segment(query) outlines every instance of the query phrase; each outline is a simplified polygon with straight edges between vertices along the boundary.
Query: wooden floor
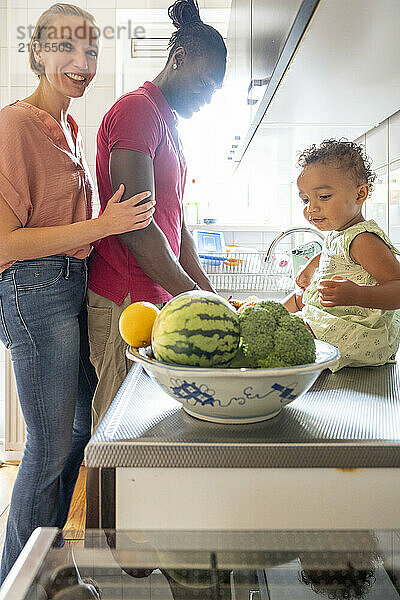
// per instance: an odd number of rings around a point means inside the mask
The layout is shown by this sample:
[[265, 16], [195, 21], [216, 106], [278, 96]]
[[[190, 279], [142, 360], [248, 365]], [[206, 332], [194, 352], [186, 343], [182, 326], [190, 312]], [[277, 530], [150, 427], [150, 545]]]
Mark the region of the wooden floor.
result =
[[[85, 499], [86, 487], [86, 467], [81, 467], [80, 473], [73, 496], [67, 523], [65, 527], [67, 534], [66, 538], [70, 544], [77, 545], [83, 545], [86, 511], [86, 503]], [[6, 462], [0, 469], [0, 553], [2, 552], [6, 527], [13, 485], [18, 472], [18, 463], [12, 462]]]

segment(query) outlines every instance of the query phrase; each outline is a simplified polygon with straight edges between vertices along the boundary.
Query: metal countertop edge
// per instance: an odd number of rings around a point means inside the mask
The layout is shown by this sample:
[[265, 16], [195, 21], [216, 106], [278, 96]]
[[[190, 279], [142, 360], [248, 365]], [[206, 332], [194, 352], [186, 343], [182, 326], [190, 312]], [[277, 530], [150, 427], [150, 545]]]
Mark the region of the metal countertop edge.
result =
[[363, 447], [383, 447], [400, 448], [400, 441], [384, 440], [365, 440], [361, 439], [318, 442], [311, 442], [304, 440], [297, 442], [195, 442], [173, 441], [163, 440], [159, 441], [155, 440], [145, 440], [141, 439], [135, 440], [126, 440], [122, 439], [117, 441], [107, 440], [94, 440], [88, 443], [87, 451], [94, 447], [99, 448], [103, 446], [110, 449], [122, 446], [127, 446], [180, 447], [198, 448], [219, 447], [224, 447], [232, 449], [243, 448], [257, 448], [261, 449], [270, 448], [285, 448], [322, 447], [327, 448], [338, 447], [346, 447], [353, 446], [358, 448]]
[[[316, 468], [356, 469], [377, 468], [400, 468], [400, 459], [399, 444], [369, 443], [360, 445], [340, 444], [315, 444], [303, 445], [299, 444], [251, 446], [244, 451], [243, 446], [235, 448], [230, 447], [228, 452], [215, 454], [215, 445], [206, 446], [202, 445], [195, 446], [188, 444], [158, 444], [122, 442], [114, 443], [112, 448], [106, 443], [94, 443], [85, 452], [86, 466], [101, 468], [228, 468], [299, 468], [303, 469]], [[201, 452], [194, 452], [200, 448]]]

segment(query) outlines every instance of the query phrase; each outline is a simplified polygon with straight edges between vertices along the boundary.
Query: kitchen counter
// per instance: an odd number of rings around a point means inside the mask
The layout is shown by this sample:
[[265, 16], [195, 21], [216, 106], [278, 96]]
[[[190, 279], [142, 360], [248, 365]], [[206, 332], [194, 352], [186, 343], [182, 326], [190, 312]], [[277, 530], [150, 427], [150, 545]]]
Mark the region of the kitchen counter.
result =
[[[102, 468], [102, 488], [107, 494], [111, 485], [114, 492], [108, 500], [110, 525], [125, 528], [154, 526], [162, 528], [170, 519], [172, 528], [200, 526], [222, 528], [226, 525], [244, 528], [293, 526], [343, 528], [370, 527], [372, 514], [377, 528], [395, 526], [400, 520], [398, 469], [400, 465], [400, 397], [399, 366], [395, 364], [376, 368], [344, 369], [337, 373], [323, 372], [309, 392], [286, 407], [274, 419], [255, 424], [225, 425], [204, 422], [191, 417], [144, 373], [140, 365], [134, 365], [106, 415], [87, 447], [85, 455], [87, 466]], [[211, 494], [214, 509], [220, 501], [221, 511], [208, 509]], [[293, 511], [293, 500], [296, 496], [302, 509]], [[162, 511], [156, 509], [158, 501], [166, 502]], [[173, 501], [176, 493], [179, 511]], [[226, 511], [226, 502], [230, 502], [230, 512]]]
[[376, 368], [344, 369], [335, 374], [325, 371], [305, 395], [284, 408], [276, 418], [258, 423], [239, 425], [223, 425], [201, 421], [186, 414], [179, 403], [169, 396], [145, 374], [140, 366], [134, 365], [100, 426], [86, 449], [86, 465], [96, 467], [177, 467], [196, 468], [207, 467], [260, 468], [315, 467], [356, 468], [365, 467], [400, 467], [400, 385], [398, 364]]

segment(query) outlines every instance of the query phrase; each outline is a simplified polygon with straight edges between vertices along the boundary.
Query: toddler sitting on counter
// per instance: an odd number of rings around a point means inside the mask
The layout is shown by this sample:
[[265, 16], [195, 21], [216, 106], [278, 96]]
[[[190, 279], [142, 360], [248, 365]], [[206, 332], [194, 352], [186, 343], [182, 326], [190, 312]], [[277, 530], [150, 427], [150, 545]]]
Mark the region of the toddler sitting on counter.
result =
[[330, 343], [339, 349], [341, 358], [334, 371], [346, 366], [373, 366], [393, 362], [400, 343], [400, 279], [400, 264], [395, 255], [400, 253], [374, 220], [365, 220], [362, 214], [362, 207], [371, 192], [376, 175], [371, 169], [371, 163], [360, 146], [353, 142], [332, 139], [323, 141], [320, 146], [313, 145], [300, 154], [298, 163], [302, 170], [297, 181], [299, 195], [304, 206], [304, 217], [321, 231], [328, 231], [321, 253], [309, 262], [295, 280], [303, 293], [293, 292], [282, 302], [291, 313], [301, 311], [301, 315], [316, 338]]

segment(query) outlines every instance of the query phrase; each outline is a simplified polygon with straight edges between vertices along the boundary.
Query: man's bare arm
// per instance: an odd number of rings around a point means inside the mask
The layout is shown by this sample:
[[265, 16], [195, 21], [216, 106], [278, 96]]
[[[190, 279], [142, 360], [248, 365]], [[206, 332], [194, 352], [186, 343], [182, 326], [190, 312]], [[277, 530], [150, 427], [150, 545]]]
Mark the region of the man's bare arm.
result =
[[207, 275], [204, 270], [200, 262], [198, 254], [193, 237], [183, 221], [182, 232], [181, 251], [179, 261], [181, 265], [191, 278], [198, 283], [199, 287], [202, 289], [215, 292], [211, 285]]
[[[174, 296], [182, 292], [193, 289], [196, 283], [185, 271], [172, 251], [167, 239], [153, 220], [145, 229], [125, 233], [118, 236], [127, 246], [144, 272], [154, 281]], [[150, 190], [152, 194], [151, 198], [154, 198], [154, 182], [153, 163], [151, 157], [143, 153], [131, 150], [121, 149], [115, 149], [111, 151], [110, 162], [110, 174], [112, 187], [115, 191], [122, 182], [125, 186], [125, 193], [122, 200], [132, 196], [131, 190]]]

